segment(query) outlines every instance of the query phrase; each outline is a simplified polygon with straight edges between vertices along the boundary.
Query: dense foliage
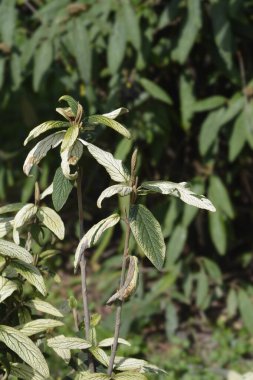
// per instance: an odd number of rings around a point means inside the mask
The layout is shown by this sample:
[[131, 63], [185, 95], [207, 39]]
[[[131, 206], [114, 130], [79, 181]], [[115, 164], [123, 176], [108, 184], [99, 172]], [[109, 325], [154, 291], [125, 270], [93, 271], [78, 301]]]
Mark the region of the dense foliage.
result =
[[[182, 351], [198, 346], [199, 336], [207, 331], [209, 337], [214, 324], [241, 328], [241, 320], [249, 333], [253, 333], [252, 274], [252, 240], [251, 236], [252, 220], [252, 154], [253, 140], [252, 111], [252, 2], [248, 0], [172, 0], [168, 1], [150, 0], [110, 0], [73, 2], [69, 0], [33, 1], [2, 0], [0, 6], [0, 73], [1, 99], [0, 197], [2, 203], [19, 200], [26, 203], [32, 196], [36, 178], [44, 190], [53, 178], [49, 167], [58, 167], [60, 162], [52, 155], [25, 182], [19, 174], [25, 152], [20, 147], [29, 130], [46, 119], [55, 119], [52, 107], [62, 93], [70, 93], [84, 104], [86, 115], [107, 112], [124, 104], [131, 112], [121, 118], [131, 130], [133, 141], [123, 143], [113, 137], [105, 137], [103, 126], [96, 130], [108, 151], [116, 151], [117, 158], [128, 159], [133, 145], [138, 145], [142, 163], [142, 180], [158, 180], [162, 178], [178, 182], [194, 178], [192, 184], [195, 192], [207, 193], [218, 211], [207, 215], [186, 205], [182, 206], [176, 199], [164, 200], [155, 195], [147, 200], [147, 205], [155, 206], [157, 219], [162, 222], [167, 248], [164, 276], [160, 278], [145, 260], [136, 298], [127, 305], [128, 315], [123, 326], [124, 332], [147, 331], [146, 343], [151, 344], [149, 334], [158, 336], [155, 348], [179, 346]], [[104, 298], [99, 305], [100, 311], [106, 313], [103, 304], [113, 292], [118, 267], [114, 250], [107, 249], [113, 233], [109, 231], [92, 255], [91, 260], [96, 295], [102, 293]], [[87, 209], [87, 229], [98, 216], [90, 214], [90, 207], [107, 183], [98, 168], [86, 183]], [[73, 208], [67, 205], [61, 213], [69, 235], [75, 233], [72, 221]], [[229, 367], [234, 359], [208, 361], [205, 357], [200, 360], [207, 366]], [[139, 355], [150, 355], [151, 348], [143, 347], [136, 337]], [[169, 363], [168, 368], [178, 376], [190, 371], [187, 364], [180, 372]], [[84, 173], [89, 168], [90, 157], [83, 158]], [[115, 274], [107, 276], [111, 264], [115, 265]], [[73, 247], [59, 246], [65, 252], [76, 247], [73, 241]], [[106, 328], [112, 326], [112, 320], [108, 317]], [[119, 235], [117, 229], [113, 235], [118, 243]], [[160, 321], [153, 326], [150, 321], [154, 318]], [[248, 358], [243, 348], [240, 356]], [[124, 211], [124, 204], [120, 201], [119, 208]], [[107, 202], [104, 208], [111, 206], [116, 204]], [[144, 297], [144, 285], [149, 292]]]

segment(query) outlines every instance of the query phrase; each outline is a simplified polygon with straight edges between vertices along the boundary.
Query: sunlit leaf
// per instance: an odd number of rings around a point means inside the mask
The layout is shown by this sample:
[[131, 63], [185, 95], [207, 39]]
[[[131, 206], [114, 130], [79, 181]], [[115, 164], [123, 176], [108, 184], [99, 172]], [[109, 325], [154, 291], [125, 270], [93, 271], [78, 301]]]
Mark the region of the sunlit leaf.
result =
[[103, 114], [102, 116], [107, 117], [105, 118], [115, 119], [119, 116], [123, 114], [125, 114], [129, 112], [129, 110], [128, 109], [124, 107], [120, 107], [120, 108], [114, 110], [108, 113]]
[[12, 230], [14, 223], [14, 218], [10, 217], [11, 218], [0, 218], [0, 238], [4, 237], [8, 232]]
[[13, 239], [16, 244], [19, 244], [19, 237], [18, 228], [22, 227], [23, 226], [33, 218], [36, 214], [37, 210], [37, 206], [31, 203], [29, 203], [21, 208], [15, 216], [14, 220], [13, 231]]
[[52, 209], [48, 207], [43, 206], [41, 207], [40, 207], [37, 213], [37, 215], [40, 221], [61, 240], [64, 238], [65, 232], [65, 228], [62, 220], [58, 214]]
[[102, 201], [106, 198], [110, 197], [116, 194], [120, 194], [118, 195], [123, 196], [129, 195], [132, 191], [132, 187], [122, 184], [116, 184], [118, 185], [114, 185], [107, 188], [101, 193], [97, 201], [97, 205], [100, 209], [102, 206]]
[[7, 278], [0, 276], [0, 303], [2, 302], [11, 295], [14, 291], [18, 289], [18, 287], [16, 283], [7, 279]]
[[38, 298], [35, 298], [26, 303], [27, 306], [32, 307], [37, 311], [52, 315], [58, 317], [63, 317], [63, 314], [55, 307], [49, 303]]
[[[100, 341], [98, 345], [100, 347], [109, 347], [113, 345], [114, 340], [113, 336], [112, 338], [107, 338]], [[123, 344], [128, 346], [132, 346], [131, 345], [128, 341], [124, 340], [126, 339], [118, 338], [118, 343]]]
[[106, 115], [91, 115], [93, 116], [89, 116], [87, 120], [89, 124], [102, 124], [109, 127], [113, 129], [125, 137], [129, 138], [130, 140], [131, 136], [131, 135], [129, 131], [122, 125], [118, 122], [113, 119], [115, 118], [104, 116]]
[[77, 171], [73, 173], [70, 172], [70, 165], [75, 166], [83, 154], [83, 146], [81, 142], [79, 141], [75, 141], [73, 146], [64, 150], [61, 154], [61, 167], [64, 177], [69, 180], [73, 180], [77, 178], [78, 174], [78, 172]]
[[34, 128], [29, 134], [27, 138], [25, 139], [24, 144], [25, 145], [30, 141], [33, 139], [46, 132], [53, 129], [63, 128], [67, 128], [69, 125], [69, 123], [68, 122], [58, 121], [47, 121]]
[[11, 242], [1, 239], [0, 240], [0, 256], [6, 256], [13, 259], [18, 259], [23, 261], [27, 263], [32, 263], [33, 261], [33, 256], [25, 249]]
[[31, 321], [21, 326], [17, 326], [16, 328], [18, 328], [20, 332], [21, 332], [27, 336], [31, 336], [39, 333], [45, 331], [49, 330], [56, 327], [62, 326], [64, 325], [61, 321], [50, 319], [38, 319]]
[[167, 372], [154, 365], [150, 364], [146, 361], [141, 359], [129, 358], [120, 357], [116, 357], [115, 360], [115, 369], [119, 371], [137, 371], [142, 373], [146, 373], [147, 372], [159, 374], [160, 373], [165, 373]]
[[91, 344], [85, 340], [77, 337], [66, 337], [62, 335], [60, 335], [53, 338], [48, 339], [47, 342], [48, 346], [53, 348], [70, 349], [86, 349], [92, 346], [91, 345]]
[[45, 377], [43, 376], [38, 372], [29, 366], [23, 363], [10, 363], [10, 374], [13, 376], [27, 380], [45, 380]]

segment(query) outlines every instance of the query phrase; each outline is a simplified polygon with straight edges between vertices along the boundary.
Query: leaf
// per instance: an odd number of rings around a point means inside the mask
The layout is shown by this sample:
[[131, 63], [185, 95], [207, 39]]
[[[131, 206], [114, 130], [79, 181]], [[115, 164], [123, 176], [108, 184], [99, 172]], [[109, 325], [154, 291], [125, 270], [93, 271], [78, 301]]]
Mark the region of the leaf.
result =
[[67, 130], [64, 136], [61, 146], [61, 152], [63, 152], [66, 150], [70, 149], [74, 144], [78, 137], [79, 133], [79, 128], [77, 124], [72, 124]]
[[222, 284], [222, 273], [218, 265], [213, 261], [205, 257], [202, 259], [205, 268], [207, 272], [213, 281], [218, 284]]
[[53, 60], [53, 47], [50, 41], [48, 40], [44, 40], [39, 47], [35, 52], [34, 59], [33, 81], [33, 88], [36, 93], [38, 91], [42, 80], [45, 74], [49, 68]]
[[42, 134], [50, 130], [55, 129], [61, 128], [65, 128], [69, 127], [69, 123], [68, 122], [56, 121], [48, 121], [39, 125], [32, 130], [27, 137], [24, 142], [24, 145], [27, 145], [28, 142]]
[[25, 335], [27, 336], [31, 336], [39, 333], [57, 327], [62, 326], [65, 324], [60, 321], [52, 319], [38, 319], [26, 323], [26, 324], [20, 326], [16, 326], [17, 329]]
[[33, 262], [33, 258], [31, 254], [25, 249], [11, 242], [0, 239], [0, 255], [9, 257], [12, 259], [19, 259], [27, 263], [31, 263]]
[[169, 339], [171, 339], [174, 335], [174, 334], [178, 327], [179, 322], [178, 319], [178, 313], [176, 308], [173, 303], [169, 303], [167, 307], [166, 308], [166, 326], [165, 324], [166, 330], [166, 334]]
[[14, 40], [15, 27], [17, 15], [17, 11], [15, 7], [15, 0], [2, 0], [1, 5], [1, 9], [0, 11], [2, 16], [1, 19], [0, 27], [1, 37], [1, 41], [5, 43], [8, 47], [12, 47]]
[[194, 112], [204, 112], [209, 111], [222, 106], [227, 102], [227, 99], [225, 97], [221, 96], [212, 96], [205, 99], [197, 100], [194, 105], [193, 108], [194, 108]]
[[201, 4], [201, 0], [192, 0], [187, 2], [188, 8], [188, 13], [187, 18], [185, 22], [181, 31], [177, 46], [172, 52], [172, 58], [182, 64], [186, 62], [192, 48], [197, 37], [202, 25]]
[[124, 0], [126, 1], [123, 1], [121, 5], [122, 5], [123, 20], [125, 27], [125, 32], [127, 35], [128, 39], [138, 52], [141, 48], [141, 33], [138, 19], [136, 14], [136, 10], [132, 8], [131, 2], [128, 0]]
[[102, 201], [106, 198], [110, 197], [116, 194], [120, 194], [118, 195], [123, 196], [129, 195], [132, 191], [132, 187], [122, 184], [116, 184], [118, 185], [114, 185], [107, 188], [101, 193], [97, 201], [97, 205], [100, 209], [102, 206]]
[[166, 249], [160, 225], [153, 215], [145, 206], [141, 205], [131, 205], [129, 219], [131, 230], [138, 244], [149, 259], [157, 269], [161, 270], [164, 262]]
[[7, 235], [9, 231], [11, 231], [13, 227], [14, 223], [14, 219], [11, 217], [9, 218], [0, 218], [0, 238], [1, 238]]
[[147, 92], [149, 94], [154, 98], [158, 100], [162, 101], [170, 105], [173, 103], [173, 102], [171, 98], [164, 89], [163, 89], [158, 85], [150, 80], [145, 78], [141, 78], [140, 77], [139, 82], [141, 85]]
[[106, 170], [110, 176], [113, 181], [118, 182], [127, 182], [130, 180], [130, 176], [127, 170], [124, 166], [121, 160], [115, 159], [112, 155], [112, 154], [101, 149], [92, 144], [87, 143], [83, 140], [79, 140], [85, 145], [87, 145], [87, 147], [92, 156], [96, 159], [98, 163], [102, 165]]
[[53, 209], [43, 206], [41, 207], [40, 207], [37, 213], [37, 215], [40, 221], [61, 240], [64, 238], [65, 232], [65, 228], [63, 222], [60, 217]]
[[0, 207], [0, 214], [3, 214], [16, 212], [20, 210], [24, 205], [25, 204], [20, 202], [18, 203], [14, 203], [5, 205]]
[[232, 203], [230, 199], [229, 194], [225, 186], [222, 181], [218, 176], [212, 175], [210, 178], [210, 182], [209, 186], [208, 195], [215, 203], [217, 208], [218, 208], [224, 212], [230, 219], [234, 219], [235, 215]]
[[247, 141], [247, 139], [244, 127], [244, 117], [242, 112], [238, 117], [237, 117], [233, 126], [233, 130], [229, 141], [229, 161], [232, 162], [236, 159], [242, 150]]
[[35, 308], [35, 310], [59, 317], [63, 317], [63, 315], [59, 310], [49, 303], [37, 298], [34, 299], [26, 303], [27, 306]]
[[209, 287], [208, 278], [204, 270], [202, 270], [198, 273], [197, 277], [197, 281], [196, 298], [196, 303], [199, 308], [203, 309], [205, 305], [205, 303], [208, 293]]
[[166, 181], [150, 181], [142, 183], [139, 189], [145, 189], [150, 190], [154, 192], [158, 192], [167, 195], [171, 195], [175, 196], [179, 198], [184, 202], [190, 205], [203, 209], [214, 212], [216, 210], [214, 206], [211, 201], [204, 196], [196, 194], [190, 190], [185, 182], [177, 183]]
[[189, 77], [185, 75], [181, 75], [179, 84], [180, 90], [180, 105], [182, 122], [182, 126], [184, 130], [188, 130], [189, 129], [191, 125], [190, 123], [194, 113], [194, 109], [195, 99], [193, 92], [193, 82]]
[[124, 371], [123, 373], [119, 373], [115, 375], [114, 379], [128, 380], [148, 380], [146, 376], [140, 373], [133, 371]]
[[81, 79], [87, 84], [88, 84], [91, 78], [92, 59], [92, 55], [91, 46], [87, 30], [81, 18], [76, 18], [74, 19], [71, 31], [72, 47], [74, 56], [76, 60]]
[[179, 224], [176, 227], [173, 231], [168, 243], [166, 253], [166, 268], [173, 266], [179, 257], [184, 247], [187, 237], [187, 229], [183, 226]]
[[70, 165], [76, 165], [83, 153], [83, 146], [81, 142], [80, 141], [76, 141], [73, 146], [61, 152], [61, 167], [63, 175], [69, 180], [73, 180], [77, 178], [78, 174], [78, 172], [72, 173], [70, 171]]
[[13, 351], [26, 363], [36, 370], [45, 377], [49, 377], [49, 371], [48, 366], [42, 354], [39, 349], [32, 341], [32, 340], [19, 331], [10, 326], [0, 325], [0, 341], [6, 344], [7, 347]]
[[57, 132], [45, 138], [36, 144], [35, 147], [31, 150], [26, 158], [25, 162], [23, 166], [23, 170], [26, 175], [29, 175], [30, 171], [33, 166], [38, 164], [41, 160], [41, 159], [45, 157], [49, 150], [54, 148], [58, 146], [61, 142], [63, 139], [65, 132], [61, 131], [62, 132]]
[[85, 340], [77, 337], [66, 337], [62, 335], [58, 335], [58, 336], [48, 339], [47, 342], [48, 346], [53, 348], [68, 349], [86, 349], [92, 346], [91, 345], [91, 344]]
[[38, 268], [30, 264], [23, 262], [19, 260], [15, 260], [10, 263], [10, 265], [16, 272], [22, 276], [31, 284], [43, 295], [45, 296], [47, 294], [47, 290], [45, 285], [44, 280]]
[[99, 347], [90, 347], [89, 350], [91, 353], [95, 358], [95, 359], [106, 367], [110, 366], [109, 365], [109, 358], [104, 350]]
[[128, 109], [124, 107], [120, 107], [120, 108], [114, 110], [108, 113], [103, 114], [102, 116], [103, 116], [110, 119], [114, 119], [123, 114], [125, 114], [129, 112], [129, 110]]
[[18, 287], [16, 283], [7, 279], [7, 278], [0, 276], [0, 303], [2, 302], [11, 295], [14, 291], [18, 289]]
[[130, 358], [118, 357], [116, 355], [115, 362], [115, 369], [118, 371], [136, 371], [144, 373], [148, 372], [153, 373], [159, 374], [160, 373], [165, 373], [167, 372], [154, 365], [150, 364], [146, 361], [141, 359]]
[[41, 193], [40, 198], [40, 200], [42, 200], [47, 196], [52, 194], [53, 192], [53, 183], [52, 183]]
[[20, 244], [18, 229], [19, 228], [23, 226], [33, 218], [36, 214], [38, 208], [34, 204], [30, 203], [24, 206], [19, 210], [14, 219], [13, 232], [13, 239], [16, 244]]
[[117, 214], [113, 214], [94, 225], [83, 237], [80, 241], [76, 250], [75, 256], [74, 267], [76, 269], [78, 265], [82, 254], [84, 253], [86, 249], [91, 247], [96, 244], [96, 243], [102, 235], [108, 228], [112, 227], [118, 223], [121, 217]]
[[125, 137], [129, 139], [131, 138], [131, 135], [129, 131], [122, 125], [118, 122], [109, 117], [107, 117], [104, 115], [93, 115], [88, 117], [87, 122], [90, 124], [102, 124], [109, 127], [113, 129]]
[[71, 358], [71, 351], [69, 349], [65, 349], [59, 348], [51, 347], [56, 354], [64, 360], [64, 362], [68, 364]]
[[139, 272], [138, 264], [138, 260], [137, 257], [133, 256], [129, 256], [129, 262], [128, 271], [123, 286], [112, 296], [111, 296], [107, 302], [108, 306], [115, 302], [120, 301], [122, 302], [127, 300], [130, 296], [134, 294], [136, 290]]
[[53, 181], [53, 188], [52, 199], [54, 207], [56, 211], [60, 211], [66, 202], [73, 187], [73, 184], [63, 175], [62, 170], [61, 168], [58, 168], [55, 173], [55, 175]]
[[238, 301], [240, 313], [244, 324], [248, 331], [252, 334], [253, 332], [253, 327], [252, 323], [253, 317], [253, 303], [246, 292], [242, 289], [240, 289], [238, 293]]
[[227, 313], [229, 318], [233, 318], [235, 315], [237, 310], [238, 304], [238, 299], [236, 291], [232, 288], [231, 288], [227, 296], [226, 305]]
[[79, 372], [76, 377], [75, 380], [110, 380], [111, 378], [112, 377], [108, 375], [103, 373], [91, 373], [88, 371], [81, 371], [83, 372]]
[[43, 380], [46, 378], [43, 376], [38, 372], [29, 366], [23, 363], [10, 363], [10, 375], [27, 380]]
[[125, 54], [126, 46], [126, 34], [125, 21], [122, 12], [121, 8], [117, 11], [116, 17], [109, 40], [108, 44], [107, 55], [107, 60], [109, 69], [111, 74], [115, 74], [118, 70], [123, 60]]
[[221, 214], [217, 211], [217, 212], [213, 214], [209, 214], [209, 229], [212, 241], [219, 254], [223, 255], [226, 253], [227, 245], [226, 227], [225, 226], [224, 220]]
[[64, 95], [59, 98], [59, 101], [66, 101], [70, 108], [74, 116], [75, 117], [76, 117], [78, 110], [78, 102], [72, 97], [68, 95]]
[[[187, 204], [185, 204], [184, 207], [182, 219], [182, 225], [187, 228], [193, 221], [196, 216], [198, 212], [198, 208], [194, 208]], [[197, 177], [193, 182], [191, 188], [194, 193], [199, 194], [203, 193], [205, 190], [203, 179]]]
[[[114, 341], [114, 337], [110, 338], [103, 339], [103, 340], [99, 342], [98, 346], [101, 347], [108, 347], [112, 346]], [[124, 340], [126, 339], [118, 338], [118, 343], [125, 344], [123, 345], [131, 346], [131, 345], [128, 341]]]

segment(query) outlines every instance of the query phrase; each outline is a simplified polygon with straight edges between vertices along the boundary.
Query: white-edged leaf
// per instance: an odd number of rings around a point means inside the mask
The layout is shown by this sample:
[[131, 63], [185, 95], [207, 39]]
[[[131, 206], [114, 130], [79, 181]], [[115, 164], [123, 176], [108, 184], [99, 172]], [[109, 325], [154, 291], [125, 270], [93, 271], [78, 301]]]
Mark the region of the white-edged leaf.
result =
[[32, 340], [19, 331], [12, 327], [3, 325], [0, 325], [0, 341], [6, 344], [7, 347], [13, 351], [26, 363], [36, 370], [45, 377], [49, 377], [49, 371], [47, 363], [41, 352], [38, 347], [34, 344]]
[[30, 171], [33, 166], [38, 164], [41, 160], [41, 159], [45, 157], [49, 150], [54, 148], [58, 146], [61, 142], [63, 139], [65, 132], [66, 131], [61, 131], [53, 134], [45, 138], [36, 144], [34, 148], [29, 152], [27, 156], [23, 166], [23, 170], [26, 175], [29, 175]]
[[37, 311], [45, 313], [58, 317], [63, 317], [63, 314], [55, 307], [49, 303], [38, 298], [36, 298], [26, 303], [27, 306], [32, 307]]
[[2, 302], [11, 295], [14, 291], [18, 289], [18, 287], [16, 283], [7, 279], [7, 278], [0, 276], [0, 303]]
[[16, 326], [17, 329], [21, 332], [27, 336], [35, 335], [35, 334], [57, 327], [62, 326], [65, 324], [60, 321], [52, 319], [38, 319], [28, 322], [21, 326]]
[[81, 256], [86, 249], [92, 247], [99, 239], [103, 233], [105, 231], [109, 228], [112, 227], [118, 223], [121, 217], [117, 214], [113, 214], [94, 225], [83, 237], [80, 241], [76, 250], [74, 264], [74, 269], [78, 266]]
[[96, 159], [98, 163], [102, 165], [106, 170], [110, 176], [113, 181], [118, 182], [127, 182], [130, 180], [130, 176], [127, 170], [124, 166], [122, 162], [122, 160], [115, 159], [112, 154], [101, 149], [92, 144], [88, 143], [83, 140], [79, 140], [85, 145], [87, 145], [87, 147], [92, 156]]
[[169, 181], [151, 181], [147, 182], [143, 182], [139, 189], [144, 189], [149, 190], [154, 192], [158, 192], [167, 195], [171, 195], [175, 196], [179, 198], [184, 202], [190, 205], [200, 208], [215, 212], [216, 210], [214, 206], [211, 201], [204, 196], [203, 195], [199, 195], [195, 193], [190, 190], [185, 182], [178, 183], [174, 183]]
[[60, 357], [64, 360], [64, 362], [68, 364], [71, 358], [71, 351], [69, 349], [63, 348], [59, 348], [51, 347], [54, 352]]
[[23, 277], [32, 285], [43, 295], [45, 296], [47, 294], [47, 290], [45, 285], [44, 280], [38, 268], [31, 264], [23, 262], [19, 260], [15, 260], [10, 263], [11, 268], [15, 269], [15, 271]]
[[43, 206], [41, 207], [40, 207], [37, 213], [37, 215], [40, 221], [61, 240], [64, 238], [65, 233], [65, 229], [64, 224], [62, 220], [58, 214], [52, 209], [48, 207], [44, 206]]
[[19, 246], [14, 243], [1, 239], [0, 240], [0, 255], [9, 257], [13, 259], [19, 259], [27, 263], [31, 263], [33, 262], [33, 258], [31, 254], [25, 249], [24, 248]]
[[114, 185], [107, 188], [101, 193], [97, 201], [97, 205], [100, 209], [102, 206], [102, 201], [105, 199], [103, 198], [108, 198], [116, 194], [118, 194], [121, 196], [125, 196], [131, 193], [133, 188], [124, 184], [116, 184], [118, 185]]
[[5, 205], [0, 207], [0, 214], [3, 214], [16, 212], [20, 210], [24, 205], [25, 204], [20, 202], [18, 203], [14, 203]]
[[109, 127], [113, 129], [125, 137], [129, 139], [131, 138], [131, 135], [129, 131], [122, 125], [118, 122], [109, 117], [107, 117], [104, 115], [93, 115], [87, 118], [89, 119], [87, 120], [89, 124], [102, 124]]
[[0, 238], [6, 236], [9, 231], [12, 230], [14, 223], [14, 218], [12, 217], [8, 218], [0, 218]]
[[54, 207], [58, 212], [63, 206], [64, 206], [73, 187], [73, 184], [64, 176], [61, 168], [58, 168], [55, 173], [55, 175], [53, 181], [53, 188], [52, 199]]
[[88, 371], [81, 371], [83, 372], [79, 372], [75, 378], [75, 380], [110, 380], [111, 378], [112, 377], [104, 373], [91, 373]]
[[116, 379], [123, 380], [148, 380], [146, 376], [141, 373], [139, 373], [135, 371], [124, 371], [124, 372], [116, 374], [117, 375], [113, 378], [116, 380]]
[[[114, 337], [110, 337], [112, 338], [107, 338], [102, 340], [102, 341], [99, 342], [98, 346], [101, 347], [108, 347], [112, 346], [114, 341]], [[131, 344], [126, 340], [122, 338], [118, 338], [118, 343], [123, 344], [129, 346], [131, 346]]]
[[128, 109], [124, 107], [120, 107], [120, 108], [114, 110], [108, 113], [103, 114], [101, 115], [107, 117], [105, 118], [115, 119], [119, 116], [123, 114], [128, 113], [129, 111]]
[[53, 187], [53, 183], [52, 183], [41, 193], [40, 198], [40, 200], [42, 200], [47, 196], [52, 194], [54, 189]]
[[78, 174], [77, 172], [71, 174], [70, 169], [70, 165], [76, 165], [78, 161], [81, 157], [83, 153], [83, 146], [81, 142], [80, 141], [76, 141], [73, 146], [70, 147], [61, 152], [61, 167], [63, 174], [67, 179], [72, 180], [76, 179]]
[[48, 339], [47, 342], [48, 346], [53, 348], [68, 349], [86, 349], [92, 346], [91, 345], [91, 344], [85, 340], [77, 337], [66, 337], [62, 335], [58, 335], [58, 336]]
[[143, 205], [133, 205], [130, 209], [130, 213], [129, 218], [131, 230], [138, 244], [149, 259], [157, 269], [161, 270], [164, 263], [166, 248], [163, 237], [161, 227], [159, 223], [155, 218], [151, 212]]
[[150, 364], [146, 361], [141, 359], [130, 358], [118, 357], [116, 355], [115, 362], [115, 366], [114, 368], [119, 371], [137, 371], [141, 373], [145, 373], [147, 372], [159, 374], [160, 373], [165, 373], [167, 372], [154, 365]]
[[22, 207], [15, 216], [14, 220], [13, 231], [13, 239], [16, 244], [19, 244], [20, 241], [19, 240], [18, 228], [22, 227], [24, 225], [28, 222], [33, 218], [37, 211], [37, 205], [36, 207], [33, 203], [29, 203]]
[[10, 363], [10, 375], [27, 380], [43, 380], [46, 378], [43, 376], [38, 372], [29, 366], [23, 363]]
[[95, 346], [91, 347], [90, 346], [89, 350], [96, 359], [96, 360], [102, 364], [106, 367], [110, 366], [109, 365], [109, 358], [105, 351], [102, 348], [98, 347], [93, 347]]
[[27, 145], [28, 142], [42, 134], [50, 130], [55, 129], [62, 128], [66, 128], [70, 125], [69, 124], [68, 122], [58, 121], [48, 121], [41, 124], [36, 127], [31, 131], [30, 132], [27, 138], [25, 139], [24, 144], [25, 145]]

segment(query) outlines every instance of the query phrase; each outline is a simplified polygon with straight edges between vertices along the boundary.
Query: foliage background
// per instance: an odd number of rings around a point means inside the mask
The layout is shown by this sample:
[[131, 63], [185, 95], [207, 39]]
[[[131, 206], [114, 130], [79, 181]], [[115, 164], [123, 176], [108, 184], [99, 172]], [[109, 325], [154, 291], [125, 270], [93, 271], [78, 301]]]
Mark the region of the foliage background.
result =
[[[54, 119], [58, 98], [63, 94], [70, 94], [84, 105], [87, 114], [108, 112], [120, 106], [129, 107], [130, 113], [122, 119], [134, 136], [131, 142], [118, 140], [108, 131], [107, 139], [102, 128], [99, 132], [100, 145], [113, 152], [120, 158], [128, 160], [133, 147], [138, 146], [142, 179], [168, 179], [175, 182], [190, 181], [195, 190], [207, 194], [217, 208], [217, 213], [208, 215], [170, 199], [154, 196], [149, 204], [162, 224], [167, 246], [167, 259], [163, 275], [157, 274], [144, 259], [142, 273], [136, 298], [126, 305], [123, 335], [130, 336], [133, 342], [132, 353], [163, 365], [169, 372], [168, 379], [221, 379], [229, 368], [244, 372], [252, 368], [253, 298], [252, 275], [252, 210], [253, 194], [252, 161], [253, 133], [252, 76], [253, 2], [249, 0], [91, 0], [75, 2], [68, 0], [0, 0], [0, 95], [1, 123], [0, 168], [0, 203], [29, 200], [32, 195], [34, 181], [38, 178], [43, 189], [49, 184], [59, 163], [52, 154], [29, 179], [20, 172], [27, 149], [22, 148], [23, 140], [31, 128], [45, 120]], [[112, 329], [113, 319], [103, 303], [113, 291], [118, 277], [122, 244], [119, 230], [107, 234], [91, 256], [90, 285], [95, 300], [93, 308], [104, 315], [102, 334], [107, 335], [108, 329]], [[52, 269], [59, 270], [64, 286], [57, 287], [51, 297], [79, 295], [80, 288], [79, 279], [72, 278], [72, 259], [68, 258], [77, 245], [75, 199], [72, 193], [71, 202], [61, 211], [68, 233], [65, 243], [61, 246], [62, 254], [52, 265]], [[109, 213], [109, 209], [120, 207], [124, 209], [124, 202], [106, 201], [103, 210], [92, 211], [98, 195], [108, 183], [104, 174], [89, 157], [84, 157], [82, 164], [87, 175], [85, 186], [87, 227]], [[89, 172], [90, 164], [94, 169]]]

